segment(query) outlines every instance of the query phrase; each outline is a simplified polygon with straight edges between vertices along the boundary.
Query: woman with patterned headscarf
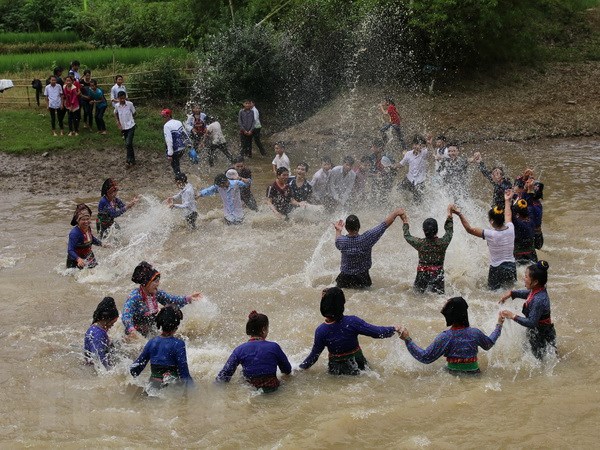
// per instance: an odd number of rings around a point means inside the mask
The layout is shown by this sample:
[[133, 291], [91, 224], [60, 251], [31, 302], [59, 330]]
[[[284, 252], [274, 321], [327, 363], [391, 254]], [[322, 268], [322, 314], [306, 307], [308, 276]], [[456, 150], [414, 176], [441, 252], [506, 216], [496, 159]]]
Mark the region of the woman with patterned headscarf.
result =
[[102, 242], [93, 235], [90, 227], [92, 211], [87, 205], [82, 203], [77, 205], [71, 223], [73, 227], [69, 235], [66, 268], [77, 268], [82, 269], [86, 267], [91, 268], [95, 267], [97, 263], [95, 256], [92, 250], [92, 245], [102, 246]]
[[101, 237], [104, 237], [107, 231], [115, 222], [115, 218], [120, 216], [135, 205], [139, 200], [138, 196], [135, 197], [126, 205], [117, 195], [119, 188], [115, 180], [110, 178], [104, 181], [101, 190], [101, 198], [98, 205], [97, 231], [99, 232]]

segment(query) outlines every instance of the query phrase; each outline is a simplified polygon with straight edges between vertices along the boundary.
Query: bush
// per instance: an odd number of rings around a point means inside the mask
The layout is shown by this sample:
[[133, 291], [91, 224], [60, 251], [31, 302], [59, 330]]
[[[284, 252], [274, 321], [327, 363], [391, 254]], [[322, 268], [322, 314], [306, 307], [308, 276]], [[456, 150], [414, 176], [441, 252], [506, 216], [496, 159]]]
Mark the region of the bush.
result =
[[150, 62], [145, 62], [137, 69], [145, 72], [132, 74], [129, 79], [128, 84], [133, 87], [133, 91], [143, 93], [144, 96], [163, 99], [169, 99], [187, 97], [188, 93], [188, 75], [180, 69], [183, 65], [181, 59], [177, 59], [169, 56], [165, 56]]

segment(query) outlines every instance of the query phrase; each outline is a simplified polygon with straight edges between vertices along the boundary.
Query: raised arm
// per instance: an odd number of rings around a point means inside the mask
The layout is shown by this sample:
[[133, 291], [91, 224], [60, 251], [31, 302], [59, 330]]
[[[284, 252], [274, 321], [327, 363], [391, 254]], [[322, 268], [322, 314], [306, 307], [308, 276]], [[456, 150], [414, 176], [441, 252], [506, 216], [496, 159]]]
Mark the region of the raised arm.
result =
[[454, 207], [452, 211], [452, 212], [458, 216], [461, 222], [461, 223], [467, 232], [468, 233], [477, 237], [483, 238], [483, 230], [479, 228], [472, 227], [464, 215], [460, 211], [457, 207]]
[[513, 194], [513, 190], [511, 189], [507, 189], [504, 193], [505, 204], [504, 213], [505, 224], [512, 222], [512, 205], [511, 205]]
[[403, 208], [398, 208], [394, 210], [384, 219], [384, 223], [385, 222], [387, 227], [391, 226], [397, 217], [401, 217], [405, 212]]

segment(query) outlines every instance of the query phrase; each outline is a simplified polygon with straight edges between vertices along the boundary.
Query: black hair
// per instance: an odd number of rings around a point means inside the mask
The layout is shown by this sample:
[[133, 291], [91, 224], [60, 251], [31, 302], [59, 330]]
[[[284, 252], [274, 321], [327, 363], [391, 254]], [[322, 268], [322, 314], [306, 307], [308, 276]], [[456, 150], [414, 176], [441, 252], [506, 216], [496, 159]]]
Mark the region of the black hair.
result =
[[234, 158], [232, 162], [234, 164], [239, 163], [243, 163], [245, 162], [245, 158], [242, 156], [238, 156]]
[[67, 79], [71, 79], [73, 82], [74, 80], [75, 79], [73, 75], [69, 74], [65, 77], [65, 81]]
[[432, 218], [427, 218], [423, 223], [422, 227], [426, 238], [431, 238], [435, 237], [438, 232], [438, 224], [436, 220]]
[[468, 309], [468, 305], [466, 301], [463, 297], [453, 297], [446, 302], [441, 311], [446, 319], [446, 326], [460, 326], [469, 327]]
[[446, 141], [446, 137], [443, 135], [438, 135], [436, 138], [436, 140], [440, 140], [445, 142]]
[[119, 313], [116, 306], [114, 298], [110, 297], [105, 297], [98, 305], [96, 309], [93, 314], [93, 322], [91, 323], [96, 323], [100, 321], [116, 319], [119, 315]]
[[391, 97], [387, 97], [386, 99], [385, 97], [385, 101], [390, 104], [394, 106], [395, 106], [395, 102], [394, 101]]
[[284, 141], [276, 141], [274, 145], [277, 146], [278, 146], [285, 149], [285, 145], [286, 146]]
[[309, 165], [305, 162], [301, 162], [297, 164], [297, 168], [299, 166], [303, 166], [306, 172], [310, 171], [309, 170]]
[[125, 91], [121, 90], [122, 91], [118, 91], [117, 95], [118, 99], [120, 97], [126, 97], [127, 95]]
[[370, 156], [368, 155], [364, 155], [360, 158], [360, 162], [366, 163], [364, 162], [366, 162], [370, 163], [371, 161]]
[[250, 336], [257, 336], [261, 334], [264, 328], [269, 326], [269, 322], [268, 317], [264, 314], [259, 313], [254, 310], [249, 313], [248, 320], [246, 324], [246, 334]]
[[347, 231], [358, 232], [360, 228], [360, 222], [357, 216], [353, 214], [347, 217], [345, 223], [345, 227]]
[[493, 226], [499, 227], [503, 226], [505, 221], [504, 213], [504, 209], [501, 208], [497, 206], [495, 206], [489, 210], [488, 215], [489, 220], [495, 225]]
[[114, 79], [116, 83], [117, 78], [121, 77], [122, 78], [124, 77], [121, 75], [115, 75]]
[[96, 85], [97, 87], [98, 83], [97, 80], [92, 78], [91, 80], [90, 78], [90, 84], [92, 84], [92, 83]]
[[278, 167], [276, 171], [276, 175], [278, 176], [284, 173], [285, 172], [289, 172], [289, 170], [285, 167]]
[[59, 67], [55, 67], [53, 71], [53, 75], [55, 76], [59, 76], [59, 74], [63, 72], [63, 68]]
[[327, 156], [323, 156], [321, 159], [322, 164], [323, 163], [327, 163], [332, 164], [332, 162], [331, 157]]
[[521, 217], [527, 217], [529, 216], [528, 205], [527, 201], [524, 199], [519, 199], [513, 204], [512, 209], [514, 213], [518, 213]]
[[343, 158], [343, 163], [347, 163], [351, 165], [353, 165], [355, 161], [353, 157], [349, 155], [348, 155]]
[[337, 321], [342, 318], [345, 307], [345, 296], [343, 290], [337, 287], [332, 287], [323, 291], [323, 293], [320, 304], [320, 311], [323, 316], [333, 321]]
[[413, 136], [412, 144], [422, 144], [422, 145], [426, 144], [426, 141], [424, 137], [420, 135], [417, 134]]
[[529, 265], [527, 269], [530, 278], [538, 282], [538, 286], [542, 287], [547, 284], [548, 276], [549, 263], [545, 260], [541, 260], [536, 263]]
[[80, 67], [78, 66], [80, 66], [80, 62], [77, 60], [73, 60], [70, 65], [71, 67], [76, 66]]
[[157, 328], [162, 329], [163, 332], [168, 333], [175, 331], [178, 327], [180, 323], [183, 318], [183, 314], [179, 307], [173, 304], [169, 304], [160, 310], [156, 316], [156, 324]]
[[535, 182], [534, 183], [534, 189], [533, 198], [536, 200], [543, 199], [543, 194], [544, 184], [538, 181], [537, 181]]
[[504, 177], [504, 169], [500, 166], [495, 166], [491, 169], [490, 173], [494, 172], [495, 170], [499, 170], [502, 176]]
[[185, 173], [181, 172], [180, 172], [175, 175], [175, 181], [178, 182], [187, 183], [187, 177]]
[[450, 147], [457, 147], [455, 148], [460, 149], [460, 144], [459, 142], [455, 140], [456, 141], [450, 141], [447, 145], [448, 149]]
[[83, 73], [83, 75], [90, 74], [91, 76], [91, 70], [89, 69], [85, 69]]
[[229, 180], [225, 174], [221, 173], [217, 175], [216, 175], [214, 180], [214, 184], [218, 186], [219, 186], [225, 183], [229, 183]]

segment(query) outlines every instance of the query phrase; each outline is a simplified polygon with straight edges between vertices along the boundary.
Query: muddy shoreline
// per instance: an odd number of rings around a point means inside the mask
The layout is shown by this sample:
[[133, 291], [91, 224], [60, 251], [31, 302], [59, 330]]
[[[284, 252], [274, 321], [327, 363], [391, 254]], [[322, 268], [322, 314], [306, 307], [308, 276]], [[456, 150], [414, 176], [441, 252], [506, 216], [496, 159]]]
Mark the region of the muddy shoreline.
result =
[[[343, 93], [305, 121], [277, 133], [265, 126], [264, 141], [270, 146], [276, 140], [286, 140], [290, 153], [315, 161], [321, 153], [363, 153], [384, 122], [377, 104], [386, 96], [394, 96], [407, 138], [416, 133], [444, 134], [449, 138], [469, 144], [481, 144], [487, 141], [515, 141], [600, 135], [600, 65], [600, 61], [574, 64], [561, 63], [548, 66], [542, 71], [530, 69], [461, 83], [449, 89], [432, 93], [410, 92], [400, 88], [355, 87]], [[152, 149], [136, 148], [138, 165], [129, 171], [124, 164], [124, 148], [82, 151], [50, 151], [45, 155], [16, 156], [0, 153], [0, 188], [4, 193], [17, 191], [33, 194], [47, 194], [83, 198], [96, 195], [102, 179], [114, 176], [135, 190], [155, 188], [157, 193], [172, 189], [172, 173], [162, 153]], [[249, 163], [257, 175], [269, 176], [271, 155], [264, 157], [257, 156]], [[209, 183], [214, 171], [198, 169], [197, 182]], [[238, 140], [235, 135], [228, 137], [233, 152], [237, 149]], [[278, 112], [264, 111], [265, 123]], [[232, 124], [227, 124], [228, 132], [232, 132]]]

